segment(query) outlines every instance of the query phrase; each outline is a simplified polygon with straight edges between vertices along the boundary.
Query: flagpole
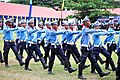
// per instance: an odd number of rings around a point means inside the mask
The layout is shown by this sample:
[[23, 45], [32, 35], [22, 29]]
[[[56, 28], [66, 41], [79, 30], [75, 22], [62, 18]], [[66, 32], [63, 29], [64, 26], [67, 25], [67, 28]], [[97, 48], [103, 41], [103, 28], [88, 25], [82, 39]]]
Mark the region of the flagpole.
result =
[[60, 26], [62, 24], [62, 20], [63, 14], [64, 2], [64, 0], [62, 2], [61, 13], [61, 22]]
[[32, 19], [31, 18], [32, 12], [32, 0], [30, 0], [30, 3], [29, 14], [28, 20]]

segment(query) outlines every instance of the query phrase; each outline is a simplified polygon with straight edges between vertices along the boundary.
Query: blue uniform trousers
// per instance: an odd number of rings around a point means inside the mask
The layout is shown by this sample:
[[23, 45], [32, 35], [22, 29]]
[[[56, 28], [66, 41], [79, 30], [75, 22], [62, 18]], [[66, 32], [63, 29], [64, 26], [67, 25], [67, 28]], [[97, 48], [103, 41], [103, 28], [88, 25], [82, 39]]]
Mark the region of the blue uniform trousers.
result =
[[93, 51], [91, 50], [90, 49], [90, 48], [85, 47], [81, 47], [81, 51], [82, 53], [80, 63], [78, 67], [78, 74], [79, 76], [82, 75], [83, 69], [87, 58], [87, 56], [92, 64], [93, 62], [93, 65], [99, 74], [100, 75], [102, 75], [102, 71], [100, 67], [97, 62], [95, 55], [93, 55]]
[[23, 57], [23, 51], [25, 48], [26, 53], [29, 54], [26, 46], [26, 42], [20, 42], [19, 46], [20, 44], [20, 50], [19, 51], [21, 52], [19, 52], [22, 57]]
[[[113, 50], [115, 53], [116, 48], [116, 44], [111, 43], [113, 44], [108, 43], [107, 45], [107, 49], [111, 57], [112, 53]], [[106, 62], [105, 68], [107, 68], [105, 69], [109, 68], [109, 63], [110, 63], [107, 57]]]
[[20, 47], [20, 40], [18, 39], [16, 39], [17, 49], [19, 53]]
[[73, 45], [67, 44], [66, 46], [66, 50], [67, 50], [66, 54], [68, 61], [70, 58], [71, 53], [76, 63], [80, 62], [80, 54], [75, 44]]
[[54, 45], [51, 45], [51, 55], [49, 61], [49, 67], [48, 71], [52, 71], [53, 66], [55, 58], [55, 55], [59, 55], [62, 59], [64, 61], [67, 59], [64, 53], [63, 48], [62, 50], [60, 45], [59, 45], [55, 47]]
[[29, 53], [25, 61], [25, 67], [28, 67], [29, 66], [29, 62], [32, 57], [33, 52], [34, 50], [36, 55], [37, 54], [40, 59], [42, 56], [43, 56], [37, 43], [36, 44], [32, 44], [28, 43], [28, 51]]
[[17, 47], [15, 43], [16, 42], [8, 42], [4, 41], [4, 47], [3, 51], [4, 49], [3, 57], [4, 55], [5, 64], [8, 64], [8, 55], [10, 48], [12, 49], [15, 55], [17, 60], [20, 62], [22, 62], [21, 54], [20, 56], [18, 53]]
[[51, 48], [51, 43], [47, 43], [49, 44], [45, 47], [44, 48], [45, 53], [44, 54], [45, 63], [47, 64], [47, 58], [49, 58], [50, 46]]
[[39, 42], [41, 40], [37, 40], [38, 42], [38, 45], [39, 47], [42, 46], [44, 50], [45, 47], [44, 46], [44, 43], [45, 45], [44, 40], [40, 43]]
[[[107, 58], [111, 66], [113, 71], [116, 69], [113, 61], [108, 51], [103, 47], [94, 47], [93, 50], [94, 53], [93, 53], [97, 58], [99, 55], [99, 53], [103, 54], [106, 58], [106, 60]], [[94, 66], [92, 66], [91, 72], [94, 72], [95, 70]]]
[[117, 48], [118, 52], [117, 50], [118, 59], [117, 63], [116, 76], [116, 80], [120, 80], [120, 48]]

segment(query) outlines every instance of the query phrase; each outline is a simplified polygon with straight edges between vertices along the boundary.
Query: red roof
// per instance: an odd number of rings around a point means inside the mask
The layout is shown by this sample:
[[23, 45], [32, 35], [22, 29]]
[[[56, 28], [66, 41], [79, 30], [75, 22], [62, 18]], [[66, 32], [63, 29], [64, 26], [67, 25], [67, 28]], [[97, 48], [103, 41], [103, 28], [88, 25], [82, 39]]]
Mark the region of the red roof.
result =
[[120, 15], [120, 8], [116, 8], [112, 9], [106, 9], [109, 11], [114, 14]]
[[[29, 5], [14, 4], [10, 3], [6, 3], [0, 2], [0, 15], [15, 16], [23, 16], [27, 17], [29, 12]], [[32, 9], [32, 17], [36, 17], [51, 18], [61, 18], [61, 11], [57, 11], [51, 8], [43, 7], [33, 6]], [[62, 18], [66, 18], [68, 15], [72, 15], [73, 13], [73, 11], [67, 11], [67, 13], [63, 11], [63, 15]]]

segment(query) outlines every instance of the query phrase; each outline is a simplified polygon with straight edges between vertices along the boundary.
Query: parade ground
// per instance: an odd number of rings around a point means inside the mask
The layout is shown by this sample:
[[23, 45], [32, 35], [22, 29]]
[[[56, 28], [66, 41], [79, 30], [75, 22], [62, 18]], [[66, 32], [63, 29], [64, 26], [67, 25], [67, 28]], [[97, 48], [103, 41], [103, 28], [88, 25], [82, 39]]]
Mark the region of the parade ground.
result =
[[[56, 74], [54, 75], [49, 75], [47, 72], [47, 70], [45, 70], [42, 68], [42, 64], [39, 62], [34, 62], [33, 58], [30, 63], [30, 68], [32, 68], [32, 71], [28, 71], [24, 70], [24, 66], [21, 67], [15, 58], [15, 56], [11, 49], [10, 51], [9, 54], [9, 68], [5, 68], [4, 65], [4, 63], [0, 63], [0, 80], [78, 80], [78, 71], [77, 71], [73, 73], [71, 73], [71, 74], [66, 71], [64, 71], [64, 67], [60, 64], [60, 62], [57, 57], [56, 57], [54, 65], [53, 72]], [[88, 79], [86, 80], [115, 80], [115, 72], [112, 71], [111, 70], [109, 75], [102, 78], [100, 78], [98, 74], [95, 75], [90, 73], [91, 67], [88, 68], [83, 71], [83, 75]], [[72, 57], [71, 56], [71, 60], [70, 61], [72, 65], [72, 67], [77, 68], [78, 68], [78, 65], [76, 65]], [[113, 61], [114, 59], [115, 64], [117, 64], [117, 56], [114, 52], [112, 55]], [[1, 51], [3, 52], [3, 40], [0, 40], [0, 46]], [[102, 65], [98, 62], [102, 68], [102, 70], [105, 72], [109, 72], [104, 68], [105, 66], [105, 64]], [[76, 44], [78, 48], [79, 52], [80, 50], [79, 39]], [[24, 61], [27, 56], [25, 50], [24, 52]], [[90, 62], [87, 58], [87, 62], [86, 63], [87, 65], [91, 63]], [[3, 34], [0, 34], [0, 39], [3, 37]], [[116, 42], [118, 38], [118, 35], [116, 35]], [[104, 58], [101, 54], [100, 56], [102, 56], [103, 60], [105, 60], [105, 56]], [[44, 54], [42, 47], [41, 49], [42, 53]], [[102, 40], [104, 40], [104, 37], [102, 37]]]

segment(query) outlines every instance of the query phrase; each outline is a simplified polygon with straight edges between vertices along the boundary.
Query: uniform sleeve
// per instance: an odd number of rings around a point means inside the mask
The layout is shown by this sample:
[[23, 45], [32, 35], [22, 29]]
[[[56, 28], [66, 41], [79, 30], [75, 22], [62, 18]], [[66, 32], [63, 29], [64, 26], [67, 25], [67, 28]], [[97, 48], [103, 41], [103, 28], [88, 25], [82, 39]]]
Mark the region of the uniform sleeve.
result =
[[71, 36], [72, 35], [75, 34], [79, 34], [81, 32], [79, 31], [70, 31]]
[[13, 31], [17, 30], [17, 28], [4, 28], [5, 33], [6, 32]]
[[51, 34], [52, 36], [55, 35], [63, 34], [65, 31], [55, 31], [57, 32], [52, 32]]
[[75, 39], [75, 42], [79, 39], [82, 34], [82, 32], [80, 32]]
[[106, 39], [104, 41], [104, 46], [107, 42], [108, 37], [106, 37]]
[[39, 30], [36, 32], [45, 33], [45, 31], [41, 30]]
[[109, 33], [104, 32], [99, 32], [97, 33], [92, 34], [96, 36], [106, 35]]

